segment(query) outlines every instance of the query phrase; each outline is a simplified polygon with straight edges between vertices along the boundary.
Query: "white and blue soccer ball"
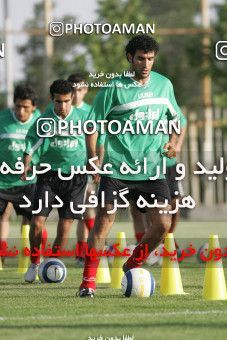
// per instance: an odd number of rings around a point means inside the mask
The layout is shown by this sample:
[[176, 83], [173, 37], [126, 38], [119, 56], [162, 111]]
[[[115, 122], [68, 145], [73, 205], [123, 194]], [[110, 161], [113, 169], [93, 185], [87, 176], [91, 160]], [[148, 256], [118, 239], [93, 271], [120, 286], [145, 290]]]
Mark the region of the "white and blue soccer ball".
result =
[[135, 268], [126, 272], [122, 279], [121, 285], [123, 294], [127, 297], [135, 296], [138, 297], [149, 297], [154, 294], [155, 286], [155, 281], [153, 276], [149, 271], [142, 268]]
[[67, 275], [67, 270], [63, 262], [60, 260], [56, 258], [46, 258], [39, 266], [38, 271], [38, 275], [41, 282], [46, 283], [63, 283]]

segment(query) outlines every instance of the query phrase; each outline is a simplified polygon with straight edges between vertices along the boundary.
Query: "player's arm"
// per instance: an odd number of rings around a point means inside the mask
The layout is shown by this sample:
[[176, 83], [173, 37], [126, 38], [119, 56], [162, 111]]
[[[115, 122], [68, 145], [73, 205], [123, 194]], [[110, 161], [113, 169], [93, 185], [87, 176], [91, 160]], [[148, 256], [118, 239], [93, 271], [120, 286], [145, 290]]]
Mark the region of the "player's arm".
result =
[[170, 135], [170, 137], [169, 142], [165, 144], [164, 149], [166, 151], [165, 156], [169, 157], [167, 158], [172, 158], [176, 157], [176, 153], [180, 151], [183, 143], [184, 138], [186, 131], [186, 127], [187, 121], [176, 101], [172, 84], [169, 81], [169, 98], [170, 104], [167, 116], [167, 118], [175, 121], [179, 121], [181, 126], [179, 135], [174, 132]]
[[[94, 170], [89, 162], [89, 160], [90, 158], [97, 157], [96, 145], [97, 143], [98, 132], [96, 131], [95, 133], [86, 135], [86, 145], [88, 158], [87, 167], [88, 170]], [[99, 179], [99, 175], [98, 174], [94, 174], [92, 175], [94, 183], [98, 183]], [[98, 159], [95, 161], [92, 162], [96, 164], [95, 165], [99, 167], [100, 163], [99, 164], [99, 159]]]
[[97, 142], [96, 149], [99, 160], [100, 165], [101, 167], [103, 162], [105, 150], [104, 146], [105, 142], [106, 134], [99, 134], [97, 140]]
[[[111, 107], [113, 100], [113, 94], [114, 90], [113, 87], [108, 87], [110, 88], [106, 88], [99, 91], [93, 103], [88, 119], [93, 121], [97, 123], [98, 121], [102, 120], [106, 120], [106, 118], [111, 109]], [[100, 127], [98, 123], [97, 125], [97, 130], [94, 134], [88, 135], [90, 134], [86, 135], [86, 143], [88, 158], [92, 158], [93, 157], [98, 156], [97, 164], [95, 165], [100, 166], [101, 162], [99, 156], [103, 157], [103, 155], [99, 154], [97, 154], [97, 148], [98, 144], [105, 144], [103, 143], [97, 143], [98, 139], [100, 140], [100, 130], [99, 132]], [[95, 177], [95, 179], [93, 175], [94, 181], [98, 181], [98, 176]], [[104, 152], [104, 148], [102, 151]]]
[[168, 158], [172, 158], [176, 157], [176, 154], [180, 152], [182, 147], [186, 132], [186, 127], [182, 127], [179, 135], [173, 132], [168, 143], [165, 144], [164, 149], [167, 150], [165, 154]]
[[104, 156], [105, 151], [104, 146], [103, 144], [98, 144], [97, 147], [97, 153], [99, 160], [100, 166], [101, 166], [103, 162]]
[[186, 132], [186, 127], [185, 127], [181, 128], [181, 130], [180, 135], [179, 135], [177, 140], [175, 144], [174, 145], [176, 151], [178, 154], [181, 150], [185, 136]]
[[91, 134], [87, 134], [86, 137], [86, 143], [88, 158], [96, 157], [97, 155], [96, 146], [97, 142], [98, 132], [96, 131], [95, 133]]
[[24, 171], [21, 177], [22, 180], [25, 181], [29, 171], [31, 171], [31, 167], [30, 166], [32, 157], [28, 154], [27, 155], [25, 152], [23, 161], [24, 165]]
[[181, 151], [181, 150], [183, 143], [186, 132], [187, 119], [186, 118], [182, 112], [181, 111], [179, 112], [180, 118], [179, 117], [180, 125], [180, 134], [173, 133], [170, 138], [170, 142], [173, 146], [177, 154], [178, 153]]
[[169, 142], [164, 145], [164, 151], [165, 151], [164, 155], [169, 158], [175, 158], [176, 156], [176, 150], [174, 146], [175, 135], [173, 133], [170, 138]]
[[23, 163], [24, 163], [24, 172], [21, 177], [21, 179], [25, 181], [29, 170], [30, 172], [31, 170], [30, 166], [32, 161], [33, 164], [38, 163], [41, 154], [41, 150], [40, 146], [41, 146], [43, 142], [43, 138], [39, 137], [37, 133], [37, 124], [38, 118], [30, 128], [26, 136], [25, 141], [26, 146], [25, 147]]

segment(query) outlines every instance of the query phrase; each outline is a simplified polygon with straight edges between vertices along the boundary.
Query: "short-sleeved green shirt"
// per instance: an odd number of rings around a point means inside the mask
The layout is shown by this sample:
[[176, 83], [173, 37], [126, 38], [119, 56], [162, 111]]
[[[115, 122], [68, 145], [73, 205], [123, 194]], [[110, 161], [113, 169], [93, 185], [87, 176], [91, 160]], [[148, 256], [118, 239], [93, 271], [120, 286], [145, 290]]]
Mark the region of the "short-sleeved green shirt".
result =
[[[37, 126], [38, 122], [36, 121], [29, 130], [26, 139], [26, 148], [25, 153], [32, 156], [32, 162], [35, 164], [46, 163], [50, 164], [53, 171], [57, 171], [59, 167], [63, 173], [71, 173], [71, 166], [82, 166], [86, 164], [87, 160], [87, 154], [86, 150], [85, 137], [84, 133], [77, 134], [75, 129], [71, 134], [69, 130], [60, 134], [57, 132], [51, 137], [47, 136], [41, 137], [37, 134]], [[72, 107], [70, 112], [65, 119], [68, 123], [72, 122], [76, 126], [79, 121], [84, 121], [84, 111], [78, 108]], [[40, 116], [43, 120], [54, 119], [57, 124], [60, 119], [50, 107], [45, 113]]]
[[[16, 170], [15, 165], [18, 160], [18, 157], [20, 157], [23, 163], [23, 154], [25, 150], [25, 139], [28, 131], [31, 126], [34, 122], [39, 116], [38, 111], [34, 111], [26, 122], [22, 122], [18, 120], [15, 113], [9, 109], [6, 109], [0, 112], [0, 117], [1, 121], [0, 128], [0, 150], [1, 148], [0, 157], [0, 166], [4, 161], [9, 165], [11, 169]], [[0, 173], [0, 189], [7, 189], [16, 186], [22, 186], [33, 183], [37, 180], [35, 179], [25, 182], [20, 179], [21, 174], [4, 174]]]
[[[88, 118], [95, 121], [102, 120], [106, 120], [109, 122], [115, 120], [121, 123], [121, 127], [128, 122], [134, 127], [134, 131], [139, 131], [135, 128], [139, 121], [144, 125], [152, 122], [154, 132], [162, 120], [166, 125], [170, 119], [176, 122], [180, 120], [181, 112], [174, 95], [173, 87], [169, 79], [157, 73], [152, 71], [146, 84], [142, 85], [131, 78], [122, 76], [115, 78], [110, 82], [108, 87], [100, 90], [95, 99]], [[161, 165], [164, 151], [163, 147], [166, 142], [166, 136], [161, 131], [157, 133], [139, 133], [135, 134], [130, 131], [125, 133], [111, 134], [108, 130], [106, 131], [105, 154], [103, 164], [108, 163], [112, 164], [113, 173], [107, 176], [124, 180], [148, 180], [150, 176], [155, 176], [157, 165]], [[123, 161], [127, 163], [131, 169], [136, 170], [138, 162], [142, 165], [145, 157], [147, 161], [147, 171], [141, 171], [139, 175], [123, 174], [120, 171], [120, 167]], [[164, 178], [163, 173], [158, 178]]]

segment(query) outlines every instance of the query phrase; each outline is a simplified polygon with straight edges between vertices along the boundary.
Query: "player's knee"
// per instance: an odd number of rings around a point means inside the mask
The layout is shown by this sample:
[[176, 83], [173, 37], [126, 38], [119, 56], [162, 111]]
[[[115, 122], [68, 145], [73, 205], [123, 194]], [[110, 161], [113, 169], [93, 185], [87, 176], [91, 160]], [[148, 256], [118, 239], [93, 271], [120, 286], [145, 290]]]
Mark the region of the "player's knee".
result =
[[164, 234], [168, 233], [171, 227], [171, 219], [169, 222], [165, 221], [167, 222], [163, 224], [162, 227], [163, 234]]
[[167, 216], [163, 219], [160, 220], [158, 224], [159, 233], [162, 235], [163, 235], [169, 232], [169, 231], [171, 227], [171, 219], [170, 214], [167, 218]]
[[106, 237], [106, 233], [105, 228], [99, 228], [93, 231], [94, 237], [97, 241], [101, 241], [102, 239]]
[[31, 227], [34, 231], [37, 234], [41, 232], [42, 232], [43, 227], [44, 229], [45, 224], [42, 220], [36, 219], [35, 218], [32, 222]]

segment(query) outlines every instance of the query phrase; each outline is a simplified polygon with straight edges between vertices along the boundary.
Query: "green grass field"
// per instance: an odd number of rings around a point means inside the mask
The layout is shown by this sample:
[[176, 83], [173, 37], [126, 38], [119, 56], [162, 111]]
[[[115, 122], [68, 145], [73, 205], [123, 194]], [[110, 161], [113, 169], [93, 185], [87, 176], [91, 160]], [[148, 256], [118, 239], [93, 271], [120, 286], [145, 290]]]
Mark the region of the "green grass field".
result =
[[[127, 335], [134, 336], [134, 339], [207, 339], [224, 339], [227, 334], [227, 301], [206, 301], [202, 299], [202, 291], [204, 275], [204, 266], [185, 268], [182, 264], [181, 273], [184, 289], [187, 295], [165, 297], [160, 295], [159, 290], [161, 268], [157, 267], [147, 267], [152, 272], [156, 281], [156, 292], [151, 298], [123, 298], [121, 291], [111, 289], [106, 285], [98, 287], [95, 299], [81, 299], [76, 297], [76, 292], [81, 279], [82, 269], [69, 266], [67, 280], [61, 285], [47, 284], [27, 284], [23, 282], [23, 276], [18, 274], [15, 268], [5, 269], [0, 272], [0, 339], [40, 339], [46, 337], [53, 339], [104, 339], [127, 339]], [[195, 222], [180, 222], [176, 235], [180, 241], [182, 237], [192, 243], [195, 238], [208, 239], [209, 234], [214, 232], [223, 238], [226, 234], [226, 223], [222, 222], [217, 223]], [[114, 237], [117, 231], [125, 231], [128, 238], [133, 236], [131, 223], [118, 223], [114, 227], [110, 236]], [[18, 237], [19, 228], [13, 227], [11, 231], [11, 237]], [[50, 235], [54, 235], [54, 224], [49, 222], [48, 227]], [[227, 269], [224, 273], [227, 277]]]

